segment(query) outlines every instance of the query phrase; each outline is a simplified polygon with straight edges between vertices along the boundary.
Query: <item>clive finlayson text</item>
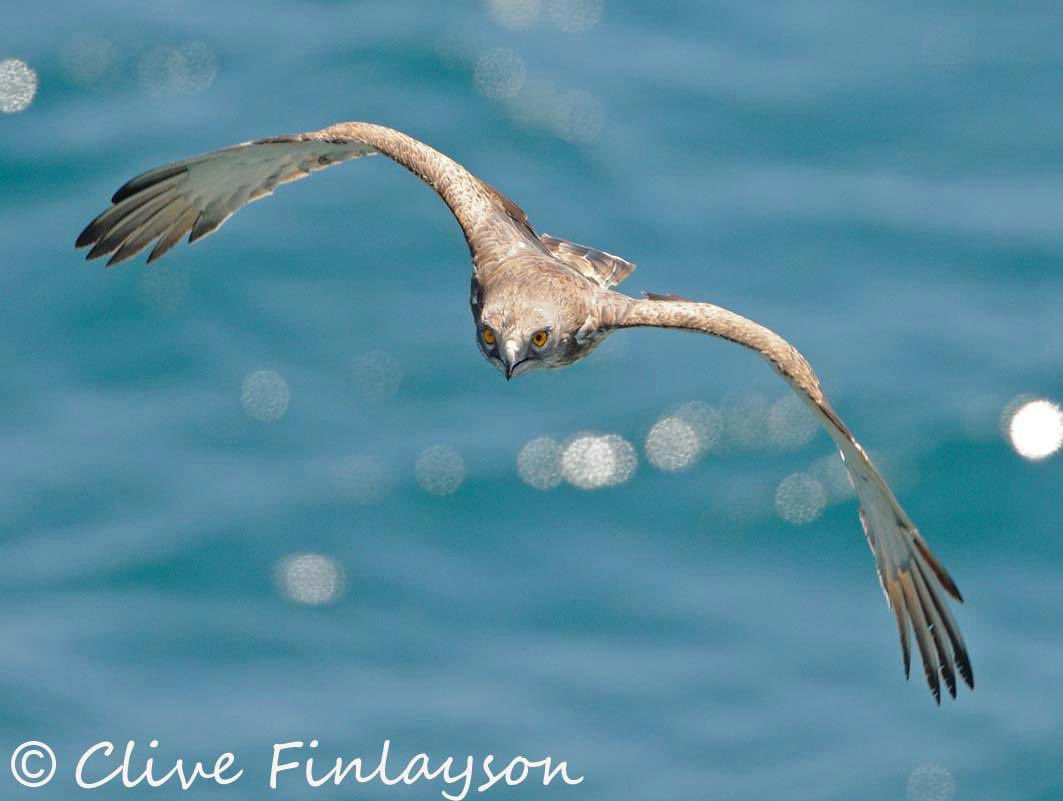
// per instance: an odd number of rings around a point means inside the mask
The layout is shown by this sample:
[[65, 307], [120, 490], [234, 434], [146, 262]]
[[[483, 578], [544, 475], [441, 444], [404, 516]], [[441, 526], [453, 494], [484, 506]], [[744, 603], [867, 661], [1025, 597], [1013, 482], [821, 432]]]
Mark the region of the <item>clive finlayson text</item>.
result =
[[[391, 740], [384, 740], [379, 759], [324, 757], [318, 752], [319, 740], [279, 742], [273, 744], [268, 780], [270, 790], [299, 783], [314, 788], [330, 785], [379, 783], [386, 786], [412, 785], [422, 781], [442, 783], [441, 796], [448, 801], [464, 801], [473, 789], [483, 794], [498, 785], [516, 786], [531, 781], [547, 786], [554, 782], [570, 785], [582, 784], [584, 776], [570, 776], [567, 760], [556, 761], [550, 756], [535, 760], [518, 755], [504, 763], [492, 754], [435, 760], [421, 752], [404, 761], [391, 755]], [[246, 773], [233, 752], [222, 753], [213, 761], [162, 758], [158, 740], [150, 740], [145, 748], [130, 740], [122, 747], [104, 739], [81, 752], [72, 773], [79, 789], [122, 786], [127, 788], [177, 786], [186, 791], [199, 782], [226, 786], [240, 781]], [[43, 741], [28, 741], [17, 747], [11, 755], [10, 766], [15, 779], [24, 786], [39, 787], [49, 782], [57, 772], [58, 761], [53, 750]]]

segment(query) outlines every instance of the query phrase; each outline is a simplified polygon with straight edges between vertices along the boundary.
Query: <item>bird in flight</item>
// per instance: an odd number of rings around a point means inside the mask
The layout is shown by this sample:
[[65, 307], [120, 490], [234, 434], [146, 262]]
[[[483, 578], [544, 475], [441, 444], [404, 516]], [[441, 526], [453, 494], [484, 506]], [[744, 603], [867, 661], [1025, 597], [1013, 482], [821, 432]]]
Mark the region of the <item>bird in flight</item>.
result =
[[720, 337], [758, 352], [804, 401], [836, 443], [860, 502], [860, 519], [874, 558], [883, 591], [896, 619], [906, 678], [911, 670], [910, 632], [914, 634], [928, 684], [939, 704], [942, 682], [955, 698], [958, 676], [973, 689], [972, 666], [961, 634], [944, 595], [962, 602], [961, 594], [865, 452], [830, 405], [810, 364], [790, 343], [769, 329], [717, 305], [654, 293], [637, 299], [611, 289], [630, 275], [635, 265], [616, 255], [536, 232], [518, 205], [447, 156], [400, 131], [368, 123], [347, 122], [316, 131], [247, 142], [153, 169], [128, 181], [112, 196], [112, 206], [95, 218], [76, 239], [76, 248], [91, 246], [87, 259], [110, 255], [108, 266], [127, 260], [154, 242], [147, 263], [157, 260], [188, 234], [190, 244], [215, 231], [242, 207], [271, 193], [280, 185], [351, 159], [380, 153], [408, 169], [438, 193], [463, 230], [472, 260], [471, 305], [479, 351], [507, 378], [535, 370], [565, 366], [586, 357], [604, 338], [620, 329], [646, 327], [677, 329]]

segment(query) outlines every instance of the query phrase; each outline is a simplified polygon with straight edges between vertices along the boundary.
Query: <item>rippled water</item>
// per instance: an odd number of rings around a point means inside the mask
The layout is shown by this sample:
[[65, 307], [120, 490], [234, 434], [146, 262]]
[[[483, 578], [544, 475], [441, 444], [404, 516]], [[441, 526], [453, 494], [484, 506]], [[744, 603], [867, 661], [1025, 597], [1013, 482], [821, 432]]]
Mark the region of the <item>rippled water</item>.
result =
[[[1063, 25], [1056, 3], [712, 3], [660, 6], [603, 0], [495, 0], [482, 4], [98, 2], [9, 7], [0, 39], [0, 595], [1, 785], [26, 794], [7, 773], [8, 752], [27, 739], [45, 740], [57, 751], [60, 772], [36, 798], [77, 798], [72, 764], [94, 742], [159, 739], [159, 762], [236, 753], [248, 775], [211, 797], [262, 798], [274, 742], [318, 739], [321, 759], [376, 755], [389, 737], [399, 763], [417, 752], [565, 758], [584, 783], [488, 790], [502, 798], [1057, 799], [1063, 784], [1063, 689], [1061, 455], [1063, 256]], [[744, 349], [668, 332], [619, 333], [582, 365], [507, 383], [478, 355], [466, 302], [469, 270], [462, 234], [434, 195], [387, 161], [369, 159], [315, 176], [238, 215], [209, 242], [109, 272], [72, 251], [73, 238], [126, 178], [156, 164], [250, 138], [314, 128], [347, 118], [393, 124], [439, 147], [518, 201], [539, 229], [610, 250], [640, 264], [623, 288], [676, 293], [733, 307], [794, 339], [817, 367], [834, 405], [869, 449], [968, 599], [958, 614], [974, 659], [978, 689], [936, 708], [916, 674], [905, 684], [894, 632], [836, 455], [770, 370]], [[307, 787], [291, 773], [279, 796], [437, 798], [442, 785]], [[173, 783], [158, 791], [107, 786], [108, 795], [182, 796]]]

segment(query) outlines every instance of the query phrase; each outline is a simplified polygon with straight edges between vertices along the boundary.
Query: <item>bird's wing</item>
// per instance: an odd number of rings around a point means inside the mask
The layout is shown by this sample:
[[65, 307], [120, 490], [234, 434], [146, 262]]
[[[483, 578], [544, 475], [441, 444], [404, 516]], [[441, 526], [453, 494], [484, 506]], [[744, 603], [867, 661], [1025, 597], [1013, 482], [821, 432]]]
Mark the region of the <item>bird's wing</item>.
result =
[[956, 697], [956, 673], [973, 689], [974, 681], [971, 663], [961, 634], [945, 599], [946, 594], [963, 603], [958, 587], [936, 558], [867, 455], [827, 401], [815, 373], [807, 361], [792, 345], [769, 329], [716, 305], [688, 301], [672, 296], [651, 296], [643, 301], [612, 294], [613, 305], [602, 318], [612, 328], [643, 326], [684, 329], [717, 336], [756, 350], [770, 363], [812, 410], [838, 446], [860, 502], [860, 518], [876, 564], [882, 589], [897, 620], [906, 677], [910, 669], [909, 630], [914, 633], [928, 683], [935, 698], [940, 701], [939, 673], [951, 695]]
[[108, 266], [127, 260], [157, 240], [147, 260], [154, 261], [175, 245], [187, 232], [191, 243], [217, 230], [234, 213], [247, 204], [271, 194], [278, 185], [308, 176], [311, 172], [378, 152], [401, 164], [430, 185], [446, 202], [462, 227], [474, 257], [479, 246], [488, 247], [516, 236], [536, 240], [522, 209], [449, 158], [412, 137], [392, 129], [366, 123], [342, 123], [323, 130], [247, 142], [151, 170], [125, 183], [112, 197], [112, 206], [94, 219], [77, 238], [76, 247], [92, 246], [87, 258], [92, 259], [111, 254]]
[[539, 235], [539, 240], [553, 256], [571, 266], [604, 288], [609, 288], [620, 283], [635, 270], [635, 264], [609, 253], [545, 234]]

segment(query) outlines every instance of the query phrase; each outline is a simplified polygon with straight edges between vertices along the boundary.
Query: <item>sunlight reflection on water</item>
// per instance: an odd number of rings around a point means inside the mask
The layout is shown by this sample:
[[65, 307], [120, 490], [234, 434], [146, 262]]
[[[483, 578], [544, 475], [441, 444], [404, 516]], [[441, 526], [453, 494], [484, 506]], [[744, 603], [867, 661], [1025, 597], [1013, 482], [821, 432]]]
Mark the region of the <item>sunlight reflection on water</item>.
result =
[[415, 465], [415, 477], [418, 484], [423, 490], [431, 494], [441, 496], [449, 495], [457, 491], [465, 477], [465, 465], [461, 454], [455, 449], [447, 445], [436, 445], [423, 450], [417, 458]]
[[194, 94], [209, 88], [215, 79], [218, 67], [216, 57], [210, 47], [201, 42], [191, 42], [176, 46], [161, 46], [150, 49], [141, 56], [137, 69], [140, 83], [149, 94], [159, 96], [186, 94]]
[[1063, 412], [1059, 405], [1047, 399], [1021, 397], [1013, 400], [1005, 409], [1003, 420], [1006, 435], [1015, 451], [1024, 458], [1031, 461], [1040, 461], [1057, 453], [1063, 445]]
[[807, 473], [799, 472], [785, 477], [777, 486], [774, 498], [775, 510], [783, 520], [796, 525], [808, 524], [820, 517], [826, 505], [827, 495], [825, 488], [817, 479]]
[[279, 589], [283, 596], [293, 602], [308, 605], [322, 605], [334, 602], [340, 597], [344, 589], [344, 576], [342, 568], [338, 562], [330, 557], [313, 553], [303, 553], [288, 556], [279, 561], [275, 569], [275, 578]]
[[512, 51], [504, 48], [495, 48], [485, 53], [477, 60], [473, 76], [474, 84], [479, 92], [490, 99], [503, 99], [515, 96], [523, 85], [526, 75], [526, 68], [522, 59]]
[[907, 801], [950, 801], [954, 798], [956, 787], [955, 781], [950, 771], [940, 765], [932, 764], [927, 764], [915, 768], [910, 775], [907, 785]]
[[536, 489], [546, 490], [559, 486], [563, 479], [561, 459], [562, 451], [560, 444], [550, 437], [540, 437], [530, 441], [523, 446], [517, 457], [518, 474], [523, 481]]
[[289, 387], [283, 376], [275, 370], [263, 369], [252, 372], [243, 382], [241, 390], [241, 402], [245, 411], [250, 417], [263, 422], [271, 422], [280, 419], [287, 411], [290, 399]]
[[5, 59], [0, 62], [0, 113], [15, 113], [20, 112], [28, 108], [35, 98], [38, 88], [38, 77], [36, 72], [23, 61], [19, 59]]
[[602, 435], [582, 434], [575, 437], [565, 445], [561, 459], [562, 474], [569, 483], [578, 488], [586, 490], [618, 485], [631, 479], [637, 467], [637, 458], [634, 447], [620, 436], [613, 434]]

